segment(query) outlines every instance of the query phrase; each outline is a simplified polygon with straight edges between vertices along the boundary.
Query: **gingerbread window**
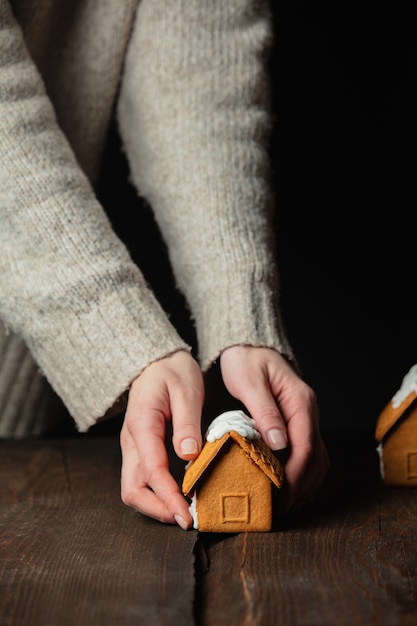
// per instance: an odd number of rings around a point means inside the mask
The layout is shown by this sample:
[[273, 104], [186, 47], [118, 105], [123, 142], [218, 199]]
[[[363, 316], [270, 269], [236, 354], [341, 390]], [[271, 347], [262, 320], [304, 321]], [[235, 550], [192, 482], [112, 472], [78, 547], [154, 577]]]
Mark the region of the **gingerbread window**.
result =
[[407, 455], [407, 478], [417, 478], [417, 452], [409, 452]]
[[225, 522], [242, 522], [246, 523], [249, 522], [249, 498], [248, 494], [240, 493], [242, 494], [221, 494], [221, 500], [222, 520]]

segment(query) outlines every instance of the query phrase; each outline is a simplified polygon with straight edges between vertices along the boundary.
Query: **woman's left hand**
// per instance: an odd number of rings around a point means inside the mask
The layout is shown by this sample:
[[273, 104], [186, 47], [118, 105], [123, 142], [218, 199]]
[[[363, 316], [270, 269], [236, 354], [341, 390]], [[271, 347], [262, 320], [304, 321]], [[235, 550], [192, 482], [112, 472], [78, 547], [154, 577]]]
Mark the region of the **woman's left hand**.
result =
[[315, 393], [297, 374], [284, 357], [273, 349], [248, 346], [232, 346], [223, 351], [220, 358], [220, 367], [223, 381], [230, 394], [243, 403], [254, 420], [263, 439], [273, 451], [289, 448], [289, 455], [284, 467], [286, 484], [284, 504], [288, 510], [295, 504], [312, 501], [330, 465], [328, 454], [319, 429], [319, 411]]

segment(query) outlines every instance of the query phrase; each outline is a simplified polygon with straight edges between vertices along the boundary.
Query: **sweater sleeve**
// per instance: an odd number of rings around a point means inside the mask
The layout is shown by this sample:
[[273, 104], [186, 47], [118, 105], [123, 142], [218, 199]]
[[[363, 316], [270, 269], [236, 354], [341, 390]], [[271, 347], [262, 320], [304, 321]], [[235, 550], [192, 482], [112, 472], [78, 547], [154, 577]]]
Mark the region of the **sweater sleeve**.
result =
[[67, 141], [57, 124], [54, 111], [39, 74], [26, 49], [21, 31], [12, 14], [8, 2], [0, 1], [0, 316], [6, 325], [23, 337], [48, 380], [65, 403], [81, 431], [85, 430], [107, 411], [147, 364], [179, 349], [189, 349], [175, 331], [121, 242], [116, 236], [86, 177], [81, 170]]
[[278, 281], [272, 237], [272, 204], [269, 176], [268, 140], [270, 135], [269, 86], [267, 72], [267, 56], [271, 42], [271, 25], [268, 2], [247, 0], [141, 0], [128, 53], [118, 110], [119, 122], [135, 184], [152, 205], [168, 247], [177, 282], [187, 299], [196, 323], [200, 362], [205, 370], [227, 346], [245, 344], [273, 347], [289, 358], [293, 356], [283, 329], [278, 304]]

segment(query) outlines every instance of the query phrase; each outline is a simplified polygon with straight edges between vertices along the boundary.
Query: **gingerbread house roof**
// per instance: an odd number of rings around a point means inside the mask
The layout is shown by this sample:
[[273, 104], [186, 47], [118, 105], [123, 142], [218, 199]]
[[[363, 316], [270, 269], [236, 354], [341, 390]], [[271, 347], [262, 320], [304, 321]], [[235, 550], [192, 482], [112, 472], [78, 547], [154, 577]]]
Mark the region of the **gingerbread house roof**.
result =
[[399, 405], [394, 405], [392, 401], [388, 403], [379, 416], [377, 423], [375, 434], [375, 438], [377, 441], [381, 441], [395, 425], [398, 421], [411, 406], [417, 398], [417, 393], [413, 391], [405, 398], [402, 401]]
[[375, 433], [375, 438], [379, 443], [387, 435], [399, 420], [413, 404], [417, 397], [417, 364], [410, 368], [409, 372], [403, 378], [400, 388], [395, 394], [380, 414], [377, 421]]
[[219, 453], [224, 447], [231, 440], [240, 446], [246, 454], [249, 460], [257, 465], [268, 477], [275, 486], [281, 488], [283, 481], [283, 471], [282, 464], [267, 445], [260, 439], [249, 439], [241, 435], [235, 431], [232, 430], [213, 442], [206, 442], [199, 456], [187, 468], [184, 476], [182, 488], [185, 495], [189, 495], [193, 490], [198, 481], [213, 462]]

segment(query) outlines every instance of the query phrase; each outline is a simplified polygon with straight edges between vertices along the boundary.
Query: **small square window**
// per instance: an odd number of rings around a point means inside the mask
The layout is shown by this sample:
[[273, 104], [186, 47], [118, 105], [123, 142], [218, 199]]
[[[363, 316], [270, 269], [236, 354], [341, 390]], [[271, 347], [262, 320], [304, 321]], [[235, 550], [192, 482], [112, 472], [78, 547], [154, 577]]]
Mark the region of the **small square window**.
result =
[[237, 494], [221, 494], [221, 500], [222, 522], [249, 522], [249, 494], [239, 493]]
[[417, 452], [408, 452], [407, 455], [407, 478], [412, 479], [413, 479], [417, 478]]

